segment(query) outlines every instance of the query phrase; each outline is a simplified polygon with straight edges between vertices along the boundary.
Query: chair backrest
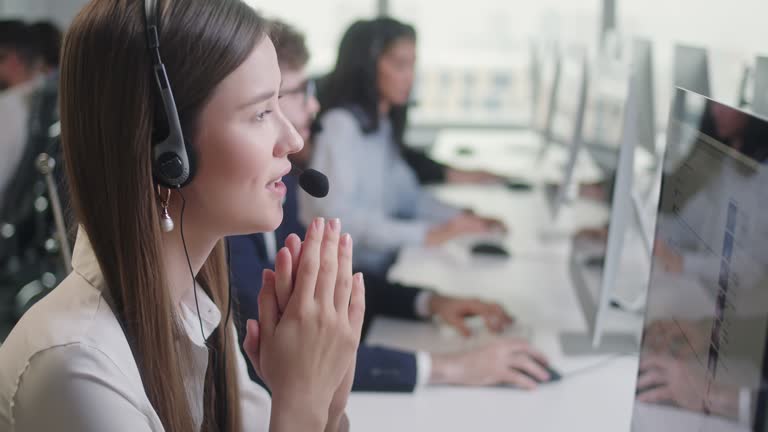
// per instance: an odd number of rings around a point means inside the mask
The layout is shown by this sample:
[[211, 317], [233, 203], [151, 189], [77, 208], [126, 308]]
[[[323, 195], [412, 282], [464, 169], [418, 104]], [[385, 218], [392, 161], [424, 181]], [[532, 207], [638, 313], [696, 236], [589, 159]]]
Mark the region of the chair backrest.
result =
[[14, 274], [25, 274], [24, 279], [29, 279], [31, 275], [48, 273], [59, 274], [61, 269], [51, 267], [54, 261], [47, 259], [56, 255], [58, 245], [50, 240], [55, 238], [55, 225], [53, 221], [51, 200], [45, 182], [45, 178], [38, 170], [36, 164], [37, 157], [42, 153], [47, 153], [58, 162], [53, 174], [59, 189], [63, 191], [62, 185], [64, 180], [58, 124], [59, 120], [58, 105], [58, 76], [50, 76], [33, 94], [31, 99], [27, 141], [22, 156], [11, 181], [5, 191], [5, 201], [0, 204], [0, 276], [5, 281], [18, 279]]

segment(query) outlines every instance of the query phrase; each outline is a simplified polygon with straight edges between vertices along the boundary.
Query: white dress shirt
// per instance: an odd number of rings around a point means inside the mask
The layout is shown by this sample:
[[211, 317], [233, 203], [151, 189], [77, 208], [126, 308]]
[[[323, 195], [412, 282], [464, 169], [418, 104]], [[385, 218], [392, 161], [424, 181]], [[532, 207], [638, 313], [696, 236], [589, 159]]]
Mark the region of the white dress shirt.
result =
[[[164, 429], [144, 390], [136, 363], [121, 327], [105, 298], [104, 278], [84, 230], [79, 231], [73, 256], [73, 272], [55, 289], [26, 313], [0, 348], [0, 431], [20, 432], [53, 430], [64, 432], [158, 432]], [[208, 351], [203, 342], [194, 301], [194, 294], [191, 290], [179, 303], [179, 319], [191, 342], [191, 353], [194, 357], [184, 379], [191, 412], [198, 430], [202, 422], [204, 377], [207, 369]], [[268, 431], [271, 401], [267, 392], [249, 379], [244, 358], [235, 345], [230, 350], [236, 358], [244, 427], [245, 431]], [[220, 311], [199, 286], [197, 293], [204, 332], [207, 338], [221, 321]]]

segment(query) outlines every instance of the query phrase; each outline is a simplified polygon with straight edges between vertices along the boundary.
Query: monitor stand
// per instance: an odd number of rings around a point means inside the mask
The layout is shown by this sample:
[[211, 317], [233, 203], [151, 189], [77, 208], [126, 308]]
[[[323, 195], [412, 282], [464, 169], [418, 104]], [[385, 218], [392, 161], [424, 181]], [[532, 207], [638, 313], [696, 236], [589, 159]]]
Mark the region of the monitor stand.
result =
[[595, 355], [618, 354], [631, 354], [639, 352], [639, 342], [636, 336], [629, 332], [603, 332], [600, 344], [596, 347], [593, 346], [591, 334], [582, 332], [561, 332], [559, 336], [561, 348], [565, 356], [578, 356]]

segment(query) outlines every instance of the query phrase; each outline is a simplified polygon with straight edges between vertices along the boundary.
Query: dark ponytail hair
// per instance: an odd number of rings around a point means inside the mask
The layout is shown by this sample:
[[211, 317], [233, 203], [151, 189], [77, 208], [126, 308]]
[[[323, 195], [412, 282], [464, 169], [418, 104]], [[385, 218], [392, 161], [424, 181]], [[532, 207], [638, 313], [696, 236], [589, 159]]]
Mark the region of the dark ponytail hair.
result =
[[[377, 64], [380, 58], [396, 42], [403, 39], [416, 41], [416, 30], [411, 26], [391, 18], [378, 18], [371, 20], [361, 20], [354, 23], [348, 28], [341, 40], [336, 66], [332, 72], [319, 83], [318, 96], [322, 109], [321, 113], [336, 108], [343, 108], [352, 110], [359, 122], [363, 133], [372, 133], [379, 129], [379, 104]], [[403, 146], [403, 137], [407, 120], [407, 105], [392, 106], [389, 115], [393, 130], [394, 139], [398, 145]]]

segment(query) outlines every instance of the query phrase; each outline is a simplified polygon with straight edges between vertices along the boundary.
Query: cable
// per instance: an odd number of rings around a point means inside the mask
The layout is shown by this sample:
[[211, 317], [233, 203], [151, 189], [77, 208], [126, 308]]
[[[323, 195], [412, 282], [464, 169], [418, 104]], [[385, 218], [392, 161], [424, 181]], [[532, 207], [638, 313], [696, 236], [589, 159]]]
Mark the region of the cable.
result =
[[[231, 254], [229, 248], [229, 242], [225, 240], [227, 259], [227, 312], [224, 318], [223, 324], [220, 329], [221, 335], [224, 339], [224, 351], [221, 355], [222, 365], [216, 368], [219, 371], [223, 371], [224, 375], [222, 378], [223, 404], [221, 418], [224, 423], [222, 430], [227, 430], [228, 414], [229, 413], [227, 397], [227, 379], [225, 370], [227, 366], [227, 347], [229, 340], [227, 333], [227, 325], [232, 309], [232, 265]], [[189, 268], [189, 273], [192, 278], [192, 287], [195, 297], [195, 307], [197, 310], [197, 319], [200, 324], [200, 334], [203, 338], [203, 342], [207, 347], [208, 343], [203, 326], [203, 320], [200, 314], [200, 304], [197, 299], [197, 285], [195, 282], [195, 273], [192, 269], [192, 263], [189, 258], [189, 252], [187, 249], [187, 242], [184, 236], [184, 211], [187, 206], [187, 201], [180, 189], [177, 189], [181, 198], [181, 216], [179, 220], [181, 235], [181, 243], [184, 247], [184, 255], [187, 259], [187, 265]]]
[[[225, 239], [226, 254], [227, 262], [228, 289], [227, 300], [227, 310], [222, 328], [222, 335], [224, 339], [223, 344], [222, 362], [223, 364], [221, 370], [223, 372], [227, 365], [228, 337], [227, 327], [230, 316], [232, 301], [232, 288], [231, 259], [230, 246], [229, 242]], [[227, 385], [228, 385], [225, 372], [222, 380], [224, 401], [222, 417], [224, 424], [222, 430], [227, 431], [227, 413], [228, 409], [227, 390]]]
[[[224, 321], [220, 329], [223, 340], [222, 365], [216, 368], [217, 372], [221, 372], [224, 376], [220, 377], [222, 384], [222, 389], [223, 405], [221, 406], [222, 412], [218, 414], [224, 423], [221, 430], [227, 430], [228, 411], [227, 388], [227, 382], [225, 369], [227, 365], [228, 337], [227, 324], [230, 318], [232, 301], [231, 264], [230, 244], [225, 240], [226, 251], [228, 283], [227, 304], [227, 309]], [[198, 298], [194, 274], [189, 256], [184, 234], [184, 214], [186, 205], [186, 201], [180, 189], [177, 189], [181, 198], [182, 202], [180, 221], [180, 230], [182, 242], [188, 266], [192, 279], [195, 304], [203, 342], [207, 347], [207, 339], [203, 327]]]
[[638, 354], [635, 352], [624, 352], [622, 353], [618, 353], [611, 355], [604, 359], [596, 362], [590, 365], [586, 366], [570, 371], [562, 373], [562, 378], [565, 379], [573, 377], [575, 375], [580, 375], [605, 366], [615, 361], [620, 358]]
[[186, 201], [183, 194], [180, 189], [177, 189], [182, 201], [182, 205], [180, 219], [180, 230], [182, 242], [191, 277], [195, 303], [203, 344], [207, 346], [207, 340], [203, 326], [200, 311], [196, 286], [194, 272], [192, 268], [186, 243], [184, 233], [184, 216], [186, 204]]
[[231, 257], [230, 246], [229, 242], [225, 240], [226, 252], [227, 264], [228, 282], [228, 286], [227, 311], [225, 317], [224, 324], [226, 325], [229, 321], [232, 303], [232, 286], [231, 261]]

